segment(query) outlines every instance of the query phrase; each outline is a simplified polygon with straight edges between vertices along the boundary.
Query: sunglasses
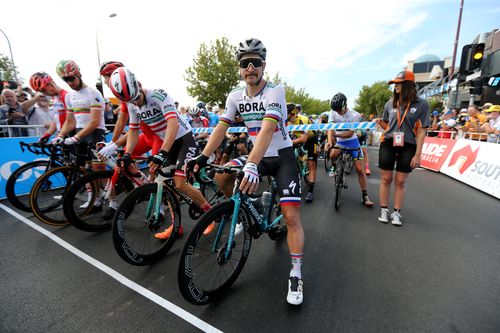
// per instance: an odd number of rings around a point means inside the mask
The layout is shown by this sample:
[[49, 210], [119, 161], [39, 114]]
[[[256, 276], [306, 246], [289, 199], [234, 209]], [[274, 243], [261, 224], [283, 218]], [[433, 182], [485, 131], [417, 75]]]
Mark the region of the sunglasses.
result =
[[263, 64], [263, 63], [262, 59], [258, 58], [248, 58], [240, 60], [239, 65], [239, 67], [243, 69], [247, 69], [250, 64], [255, 68], [260, 68]]
[[66, 76], [68, 77], [63, 77], [63, 80], [66, 82], [72, 82], [77, 78], [74, 76]]

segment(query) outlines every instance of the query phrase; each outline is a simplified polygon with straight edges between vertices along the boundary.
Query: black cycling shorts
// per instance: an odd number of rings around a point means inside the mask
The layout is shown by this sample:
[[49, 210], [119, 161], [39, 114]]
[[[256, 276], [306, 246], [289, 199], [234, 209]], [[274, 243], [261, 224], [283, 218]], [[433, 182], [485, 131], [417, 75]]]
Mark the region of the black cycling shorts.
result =
[[176, 161], [175, 176], [187, 177], [184, 171], [184, 166], [187, 160], [192, 159], [198, 155], [199, 155], [199, 148], [197, 143], [194, 137], [193, 133], [186, 133], [185, 135], [175, 140], [167, 155], [170, 161]]
[[311, 161], [317, 161], [318, 157], [318, 150], [317, 137], [315, 136], [313, 137], [308, 139], [305, 144], [304, 148], [307, 152], [307, 159]]
[[[274, 157], [264, 157], [258, 165], [258, 171], [261, 176], [265, 176], [269, 175], [275, 177], [278, 187], [278, 193], [280, 197], [280, 205], [283, 206], [287, 205], [296, 206], [300, 206], [301, 202], [301, 186], [299, 174], [297, 169], [293, 147], [287, 147], [278, 151], [278, 156]], [[239, 157], [227, 163], [233, 165], [243, 165], [246, 161], [246, 157]]]
[[[84, 137], [80, 139], [81, 146], [79, 147], [78, 152], [80, 155], [84, 156], [86, 155], [88, 160], [92, 160], [96, 158], [90, 149], [96, 149], [96, 144], [99, 142], [105, 142], [105, 130], [97, 128], [92, 132]], [[75, 133], [79, 133], [83, 128], [77, 128]], [[92, 148], [88, 149], [90, 144], [92, 144]]]
[[388, 139], [383, 141], [380, 145], [379, 154], [379, 168], [383, 170], [394, 170], [405, 173], [410, 173], [412, 170], [410, 163], [416, 152], [416, 145], [406, 143], [401, 147], [393, 147], [393, 139]]

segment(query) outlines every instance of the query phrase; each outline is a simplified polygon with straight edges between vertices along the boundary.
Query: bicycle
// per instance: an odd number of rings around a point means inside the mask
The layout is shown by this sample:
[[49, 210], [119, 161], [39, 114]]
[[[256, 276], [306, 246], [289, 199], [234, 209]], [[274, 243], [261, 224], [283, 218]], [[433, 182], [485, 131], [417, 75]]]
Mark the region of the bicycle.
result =
[[[241, 166], [213, 166], [218, 172], [231, 173], [238, 173], [231, 200], [220, 203], [209, 210], [195, 226], [187, 238], [181, 252], [178, 270], [178, 283], [182, 296], [189, 302], [196, 305], [203, 305], [220, 298], [231, 286], [240, 274], [249, 255], [251, 246], [252, 238], [258, 239], [262, 233], [267, 233], [272, 240], [279, 240], [286, 236], [287, 230], [285, 225], [279, 224], [283, 217], [279, 205], [277, 191], [277, 185], [274, 179], [270, 180], [270, 191], [262, 194], [263, 201], [262, 210], [259, 208], [260, 198], [240, 193], [239, 187], [242, 177]], [[203, 235], [204, 230], [214, 221], [217, 225], [209, 235]]]
[[[147, 178], [139, 166], [139, 174], [133, 175], [116, 164], [115, 159], [109, 159], [107, 163], [111, 170], [98, 171], [89, 173], [78, 179], [70, 186], [65, 196], [63, 206], [64, 214], [66, 218], [72, 225], [81, 230], [91, 232], [101, 231], [106, 230], [111, 227], [111, 220], [106, 220], [101, 217], [96, 216], [94, 213], [107, 205], [113, 192], [116, 198], [131, 191], [146, 182]], [[133, 156], [132, 158], [140, 162], [145, 162], [148, 157], [144, 156]], [[95, 207], [95, 203], [99, 203], [98, 209], [88, 210], [88, 206]], [[96, 154], [97, 150], [92, 152]]]
[[[49, 225], [58, 226], [64, 225], [69, 222], [65, 217], [62, 208], [64, 197], [72, 183], [73, 183], [79, 178], [88, 173], [87, 169], [83, 168], [88, 157], [88, 150], [93, 146], [88, 144], [72, 145], [63, 145], [58, 145], [65, 161], [65, 165], [51, 169], [39, 177], [35, 183], [30, 193], [30, 204], [33, 214], [42, 222]], [[89, 205], [88, 210], [93, 208]]]
[[294, 150], [295, 158], [297, 162], [297, 167], [299, 174], [300, 178], [304, 180], [307, 184], [309, 171], [307, 161], [307, 151], [304, 149], [303, 145], [299, 145], [294, 148]]
[[64, 159], [63, 159], [60, 151], [55, 146], [42, 143], [41, 142], [31, 143], [19, 142], [23, 153], [26, 149], [30, 152], [36, 155], [45, 155], [50, 158], [47, 160], [36, 160], [25, 164], [16, 169], [8, 178], [5, 189], [7, 198], [14, 207], [26, 212], [32, 212], [29, 203], [29, 193], [37, 178], [49, 170], [64, 164]]
[[[176, 188], [171, 174], [175, 166], [170, 166], [159, 171], [154, 182], [137, 187], [126, 196], [115, 213], [112, 229], [113, 245], [119, 256], [129, 264], [140, 266], [153, 264], [163, 257], [169, 250], [177, 238], [181, 224], [181, 213], [179, 199], [183, 200], [189, 205], [188, 212], [190, 217], [194, 220], [198, 219], [204, 212], [190, 197]], [[213, 180], [205, 176], [200, 179], [201, 185], [200, 190], [210, 204], [214, 204], [223, 199], [222, 195]], [[173, 224], [173, 231], [169, 238], [165, 240], [156, 239], [154, 235]]]
[[347, 189], [348, 185], [346, 179], [347, 172], [349, 167], [352, 169], [354, 162], [352, 156], [348, 151], [358, 150], [358, 148], [354, 149], [335, 147], [341, 151], [340, 155], [336, 159], [335, 182], [335, 210], [338, 211], [340, 207], [340, 204], [342, 189]]

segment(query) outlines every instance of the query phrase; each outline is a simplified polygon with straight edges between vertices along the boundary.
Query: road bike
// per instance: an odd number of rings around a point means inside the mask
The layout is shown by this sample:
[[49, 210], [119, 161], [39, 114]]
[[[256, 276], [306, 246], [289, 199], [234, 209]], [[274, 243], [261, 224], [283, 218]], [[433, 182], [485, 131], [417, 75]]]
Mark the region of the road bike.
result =
[[[241, 166], [211, 166], [219, 172], [228, 173], [238, 173], [231, 199], [218, 204], [205, 213], [188, 236], [181, 252], [178, 270], [178, 282], [181, 293], [186, 300], [197, 305], [202, 305], [213, 301], [222, 296], [236, 280], [243, 268], [250, 252], [252, 238], [258, 239], [262, 233], [267, 233], [271, 239], [276, 240], [284, 238], [287, 232], [286, 226], [280, 223], [283, 217], [280, 208], [277, 191], [277, 185], [273, 177], [269, 178], [269, 190], [262, 193], [262, 199], [258, 196], [252, 197], [246, 194], [242, 194], [239, 189], [240, 182], [243, 176], [241, 172]], [[211, 223], [215, 223], [215, 227], [211, 233], [207, 235], [202, 234]]]
[[[137, 187], [126, 196], [115, 213], [112, 230], [114, 248], [122, 259], [130, 264], [140, 266], [153, 264], [163, 257], [170, 249], [178, 236], [181, 223], [181, 216], [180, 199], [188, 204], [188, 214], [194, 220], [198, 219], [204, 212], [189, 196], [176, 188], [172, 176], [175, 166], [170, 166], [159, 171], [154, 182]], [[200, 180], [201, 186], [200, 190], [210, 204], [214, 205], [224, 199], [213, 180], [204, 175]], [[168, 239], [162, 240], [156, 239], [154, 235], [169, 227], [173, 224], [173, 231]]]
[[60, 149], [56, 146], [39, 142], [31, 143], [20, 142], [22, 153], [26, 150], [36, 155], [43, 155], [48, 157], [48, 159], [40, 159], [24, 164], [14, 171], [7, 180], [5, 189], [7, 198], [14, 207], [26, 212], [32, 212], [29, 203], [29, 194], [39, 176], [56, 167], [62, 166], [65, 162], [61, 153]]
[[359, 150], [358, 148], [352, 149], [335, 147], [340, 150], [340, 155], [336, 159], [336, 167], [334, 176], [335, 184], [335, 210], [339, 210], [340, 207], [342, 190], [348, 188], [347, 180], [346, 179], [346, 175], [350, 173], [352, 169], [354, 162], [350, 151]]

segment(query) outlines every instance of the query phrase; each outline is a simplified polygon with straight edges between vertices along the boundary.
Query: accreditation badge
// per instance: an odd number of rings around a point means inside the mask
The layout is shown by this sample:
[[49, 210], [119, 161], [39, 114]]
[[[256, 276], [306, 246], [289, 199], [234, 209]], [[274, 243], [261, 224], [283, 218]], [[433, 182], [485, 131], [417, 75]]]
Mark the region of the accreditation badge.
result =
[[395, 132], [393, 135], [393, 146], [398, 147], [400, 147], [404, 146], [404, 133], [402, 132]]

